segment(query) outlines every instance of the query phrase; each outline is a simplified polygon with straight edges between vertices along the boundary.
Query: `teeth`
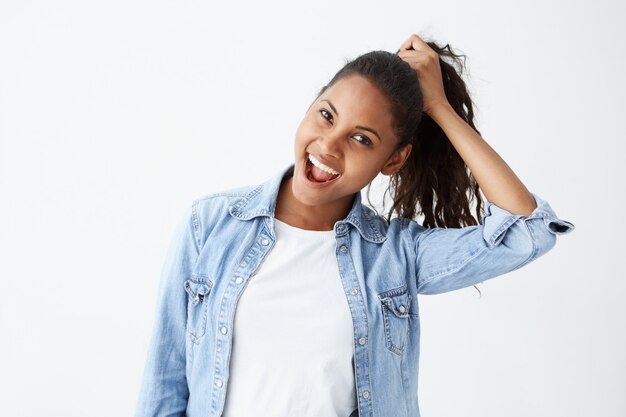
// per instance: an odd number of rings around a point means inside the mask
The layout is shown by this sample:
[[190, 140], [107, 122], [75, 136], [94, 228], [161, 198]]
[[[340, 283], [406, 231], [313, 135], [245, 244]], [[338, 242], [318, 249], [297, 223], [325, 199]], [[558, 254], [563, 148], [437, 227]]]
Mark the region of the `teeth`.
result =
[[338, 175], [340, 173], [333, 169], [323, 164], [310, 154], [309, 155], [309, 160], [317, 167], [326, 172], [334, 175]]

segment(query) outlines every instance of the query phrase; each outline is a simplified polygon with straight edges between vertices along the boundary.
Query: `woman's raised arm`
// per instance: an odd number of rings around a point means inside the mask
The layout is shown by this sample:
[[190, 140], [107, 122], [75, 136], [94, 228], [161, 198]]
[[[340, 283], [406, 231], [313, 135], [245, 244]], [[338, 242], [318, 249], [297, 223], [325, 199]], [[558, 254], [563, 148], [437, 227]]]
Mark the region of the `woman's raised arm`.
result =
[[529, 191], [509, 166], [497, 153], [463, 118], [457, 114], [446, 98], [442, 78], [438, 54], [429, 45], [416, 35], [412, 35], [401, 45], [398, 56], [410, 65], [417, 73], [420, 85], [420, 89], [424, 98], [424, 110], [440, 127], [470, 170], [488, 201], [514, 214], [520, 214], [529, 215], [536, 207], [535, 201]]
[[522, 267], [546, 253], [555, 245], [556, 235], [569, 233], [576, 227], [570, 222], [558, 218], [548, 202], [531, 192], [537, 206], [528, 216], [512, 213], [488, 201], [482, 224], [456, 228], [426, 228], [414, 222], [411, 223], [410, 234], [414, 245], [416, 264], [417, 293], [428, 294], [437, 294], [467, 287]]

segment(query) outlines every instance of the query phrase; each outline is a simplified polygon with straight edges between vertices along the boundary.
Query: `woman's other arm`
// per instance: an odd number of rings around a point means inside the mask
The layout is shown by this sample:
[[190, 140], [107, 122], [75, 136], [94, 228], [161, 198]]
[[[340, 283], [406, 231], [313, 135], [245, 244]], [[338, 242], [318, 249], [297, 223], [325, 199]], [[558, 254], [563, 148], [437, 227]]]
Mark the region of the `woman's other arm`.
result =
[[197, 200], [187, 210], [177, 225], [163, 264], [159, 282], [156, 311], [152, 332], [135, 412], [135, 417], [184, 416], [189, 395], [186, 377], [186, 342], [187, 294], [184, 288], [184, 282], [191, 274], [199, 253], [197, 207]]

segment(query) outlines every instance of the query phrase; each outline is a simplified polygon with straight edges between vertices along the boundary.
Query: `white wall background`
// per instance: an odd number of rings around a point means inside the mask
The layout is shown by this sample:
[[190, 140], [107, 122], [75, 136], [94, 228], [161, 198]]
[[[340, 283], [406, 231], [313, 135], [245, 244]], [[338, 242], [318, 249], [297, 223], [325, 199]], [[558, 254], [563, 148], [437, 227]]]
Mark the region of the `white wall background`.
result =
[[373, 49], [395, 50], [412, 33], [448, 44], [467, 55], [467, 80], [476, 103], [478, 129], [532, 191], [547, 199], [560, 217], [576, 224], [573, 234], [561, 236], [552, 252], [521, 269], [481, 284], [482, 298], [473, 287], [435, 296], [421, 296], [422, 347], [419, 396], [423, 416], [623, 417], [626, 413], [626, 279], [624, 272], [624, 100], [624, 3], [616, 1], [531, 1], [508, 4], [498, 1], [373, 2], [369, 1], [268, 2], [80, 1], [0, 1], [0, 405], [3, 415], [47, 417], [132, 415], [153, 318], [159, 270], [176, 221], [193, 198], [210, 192], [263, 181], [292, 159], [295, 129], [317, 90], [349, 59]]

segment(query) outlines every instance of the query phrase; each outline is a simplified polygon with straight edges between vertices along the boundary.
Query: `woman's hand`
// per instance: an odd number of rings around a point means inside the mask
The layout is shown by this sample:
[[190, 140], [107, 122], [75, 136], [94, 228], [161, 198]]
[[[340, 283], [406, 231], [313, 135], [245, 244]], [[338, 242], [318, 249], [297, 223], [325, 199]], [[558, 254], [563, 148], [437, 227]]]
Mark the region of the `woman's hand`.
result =
[[418, 36], [413, 34], [402, 44], [397, 54], [403, 60], [409, 64], [417, 73], [423, 98], [423, 110], [430, 116], [434, 108], [442, 104], [449, 105], [445, 95], [438, 53], [434, 51], [431, 47]]

